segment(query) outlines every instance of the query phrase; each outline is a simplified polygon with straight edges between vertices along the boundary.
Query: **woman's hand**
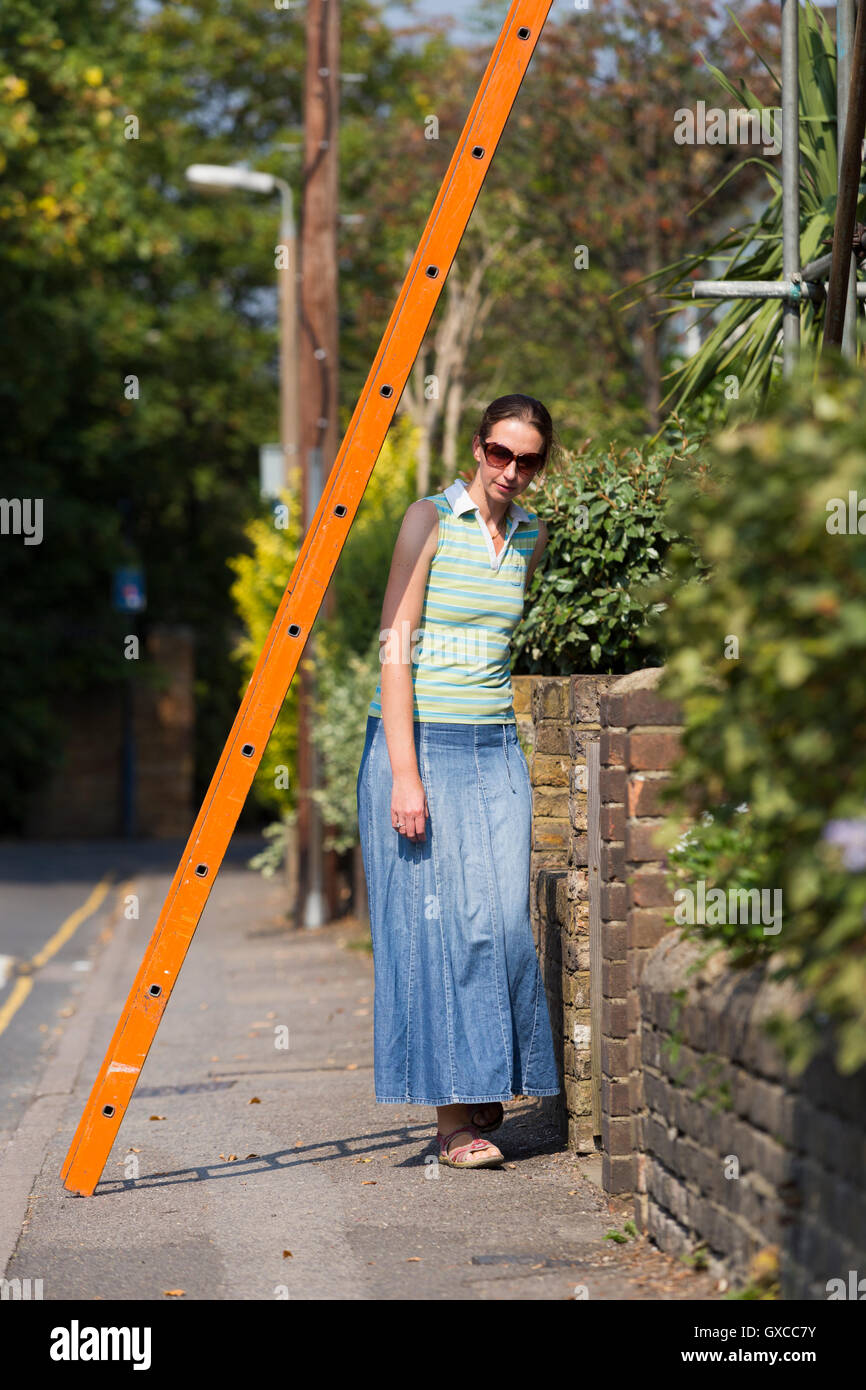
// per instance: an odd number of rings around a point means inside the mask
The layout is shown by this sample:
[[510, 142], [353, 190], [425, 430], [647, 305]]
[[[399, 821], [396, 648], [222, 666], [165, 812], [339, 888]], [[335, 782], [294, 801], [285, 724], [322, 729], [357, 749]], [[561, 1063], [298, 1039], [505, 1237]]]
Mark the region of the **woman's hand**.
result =
[[425, 839], [425, 820], [430, 815], [426, 797], [420, 776], [401, 776], [393, 778], [391, 806], [392, 826], [402, 835], [413, 842]]

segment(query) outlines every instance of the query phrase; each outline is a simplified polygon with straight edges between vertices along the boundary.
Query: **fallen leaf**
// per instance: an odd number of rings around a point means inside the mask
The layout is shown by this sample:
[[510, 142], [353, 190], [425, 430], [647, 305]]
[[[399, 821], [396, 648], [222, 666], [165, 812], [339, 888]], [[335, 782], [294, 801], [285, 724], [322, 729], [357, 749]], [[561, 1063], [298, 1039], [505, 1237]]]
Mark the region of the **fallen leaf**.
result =
[[375, 1180], [363, 1180], [361, 1185], [377, 1185]]
[[249, 1100], [248, 1104], [260, 1103], [260, 1097], [255, 1096]]
[[288, 1250], [284, 1250], [282, 1253], [283, 1258], [288, 1258], [293, 1257], [292, 1252]]
[[269, 1011], [266, 1015], [266, 1019], [270, 1020], [276, 1017], [276, 1011]]
[[204, 1002], [199, 1005], [200, 1010], [207, 1010], [209, 1006], [208, 1003]]
[[351, 1063], [346, 1066], [345, 1070], [353, 1070], [358, 1069], [358, 1063]]
[[167, 1290], [163, 1291], [164, 1295], [174, 1297], [184, 1296], [186, 1291], [178, 1289], [174, 1290]]
[[359, 1157], [352, 1159], [353, 1163], [368, 1163], [372, 1162], [372, 1158], [368, 1157]]
[[251, 1153], [246, 1155], [247, 1160], [251, 1159], [255, 1159], [261, 1156], [256, 1153]]
[[130, 1146], [127, 1152], [133, 1153], [137, 1153], [141, 1152], [141, 1148]]
[[164, 1115], [153, 1114], [148, 1117], [152, 1121], [159, 1121], [165, 1119]]
[[297, 1142], [296, 1140], [294, 1147], [302, 1147], [304, 1143], [304, 1141], [298, 1140]]
[[407, 1257], [407, 1262], [420, 1262], [420, 1257]]
[[232, 1153], [226, 1155], [220, 1152], [219, 1158], [229, 1162], [237, 1160], [237, 1155]]

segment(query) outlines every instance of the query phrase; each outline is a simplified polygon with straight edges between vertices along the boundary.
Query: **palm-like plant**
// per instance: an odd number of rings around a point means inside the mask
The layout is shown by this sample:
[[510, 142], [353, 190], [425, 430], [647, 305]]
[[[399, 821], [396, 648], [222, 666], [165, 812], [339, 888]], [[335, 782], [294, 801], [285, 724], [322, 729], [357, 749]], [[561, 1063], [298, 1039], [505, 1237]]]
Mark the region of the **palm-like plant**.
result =
[[[836, 46], [828, 23], [821, 10], [807, 0], [799, 28], [800, 260], [804, 266], [832, 239], [837, 190], [836, 86]], [[783, 300], [731, 300], [695, 355], [668, 375], [674, 381], [663, 402], [680, 409], [723, 375], [736, 375], [740, 393], [763, 401], [780, 368]], [[656, 281], [667, 298], [692, 300], [688, 284], [698, 267], [711, 260], [728, 262], [719, 279], [776, 281], [783, 278], [781, 169], [764, 158], [752, 156], [741, 161], [707, 196], [711, 198], [746, 165], [757, 164], [765, 173], [772, 197], [755, 222], [728, 231], [717, 242], [643, 279]], [[824, 302], [804, 300], [801, 316], [801, 344], [804, 349], [818, 346], [823, 324]], [[767, 108], [747, 86], [733, 83], [717, 67], [706, 65], [739, 107], [762, 111]], [[780, 80], [761, 54], [757, 55], [781, 93]], [[718, 309], [718, 301], [709, 301], [701, 323]], [[669, 315], [680, 311], [677, 305], [665, 311]]]

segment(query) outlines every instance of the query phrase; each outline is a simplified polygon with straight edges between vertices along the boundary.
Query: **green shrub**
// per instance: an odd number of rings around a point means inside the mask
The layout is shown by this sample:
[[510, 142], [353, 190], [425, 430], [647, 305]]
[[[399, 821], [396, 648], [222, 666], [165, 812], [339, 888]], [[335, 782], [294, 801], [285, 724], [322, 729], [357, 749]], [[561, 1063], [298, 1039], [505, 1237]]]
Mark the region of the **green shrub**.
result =
[[[756, 872], [765, 887], [782, 890], [784, 913], [780, 934], [751, 939], [749, 953], [776, 957], [775, 974], [794, 978], [804, 991], [804, 1016], [777, 1024], [777, 1033], [795, 1069], [805, 1065], [831, 1021], [839, 1070], [850, 1073], [866, 1061], [866, 857], [857, 858], [856, 832], [866, 813], [866, 429], [866, 380], [838, 359], [809, 380], [804, 374], [785, 384], [765, 419], [737, 424], [714, 437], [702, 478], [671, 488], [669, 528], [693, 536], [699, 567], [691, 550], [675, 546], [669, 551], [670, 576], [654, 585], [654, 598], [664, 606], [651, 616], [645, 640], [667, 652], [660, 694], [680, 701], [684, 716], [683, 755], [673, 773], [672, 789], [694, 814], [747, 803], [749, 835], [731, 835], [722, 846], [725, 873], [732, 883]], [[860, 500], [853, 533], [838, 532], [834, 519]]]
[[622, 673], [661, 662], [660, 650], [642, 648], [637, 637], [645, 622], [650, 601], [643, 586], [666, 573], [667, 553], [679, 534], [669, 526], [665, 511], [667, 491], [674, 477], [689, 477], [701, 466], [695, 457], [699, 444], [682, 435], [675, 444], [641, 448], [596, 447], [589, 452], [565, 457], [561, 472], [525, 503], [548, 524], [549, 538], [545, 554], [528, 591], [528, 610], [512, 637], [512, 671], [522, 674]]

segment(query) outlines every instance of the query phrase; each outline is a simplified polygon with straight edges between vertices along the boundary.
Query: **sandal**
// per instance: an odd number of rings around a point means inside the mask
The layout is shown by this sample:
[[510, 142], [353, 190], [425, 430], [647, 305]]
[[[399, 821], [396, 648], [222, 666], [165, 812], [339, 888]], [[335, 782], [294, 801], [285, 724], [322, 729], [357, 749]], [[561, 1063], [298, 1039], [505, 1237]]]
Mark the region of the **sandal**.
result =
[[[478, 1127], [471, 1124], [464, 1124], [445, 1136], [437, 1131], [437, 1138], [440, 1147], [439, 1162], [447, 1166], [472, 1168], [498, 1165], [504, 1161], [504, 1156], [495, 1145], [478, 1137]], [[454, 1148], [452, 1152], [448, 1153], [448, 1144], [456, 1136], [463, 1133], [470, 1133], [472, 1137], [471, 1143]], [[480, 1151], [485, 1149], [490, 1151], [487, 1157], [475, 1159], [460, 1156]]]
[[470, 1113], [470, 1117], [472, 1121], [481, 1134], [491, 1133], [500, 1128], [504, 1121], [504, 1107], [500, 1102], [496, 1102], [499, 1113], [492, 1120], [485, 1124], [477, 1123], [476, 1116], [481, 1113], [480, 1109], [471, 1109]]

